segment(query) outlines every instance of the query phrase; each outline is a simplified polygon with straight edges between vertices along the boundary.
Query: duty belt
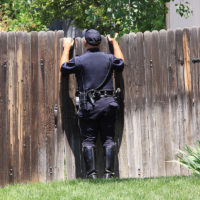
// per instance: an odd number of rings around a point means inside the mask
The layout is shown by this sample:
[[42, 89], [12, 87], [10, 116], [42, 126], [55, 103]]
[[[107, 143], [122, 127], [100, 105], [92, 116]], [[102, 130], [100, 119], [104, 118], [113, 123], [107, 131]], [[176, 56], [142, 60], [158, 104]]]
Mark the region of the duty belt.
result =
[[101, 91], [95, 90], [89, 90], [87, 93], [92, 95], [94, 98], [97, 97], [102, 97], [113, 96], [114, 95], [114, 91], [112, 90], [99, 90]]

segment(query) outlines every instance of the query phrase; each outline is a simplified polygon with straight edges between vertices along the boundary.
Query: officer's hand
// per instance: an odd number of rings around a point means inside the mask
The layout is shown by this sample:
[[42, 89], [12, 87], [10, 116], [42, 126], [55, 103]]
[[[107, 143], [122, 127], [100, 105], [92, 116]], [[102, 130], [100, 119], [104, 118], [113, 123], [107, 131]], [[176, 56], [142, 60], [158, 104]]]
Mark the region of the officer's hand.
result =
[[71, 38], [64, 38], [63, 41], [63, 47], [65, 48], [69, 48], [69, 49], [73, 46], [74, 42], [75, 41]]
[[108, 41], [111, 43], [115, 42], [118, 35], [118, 33], [116, 33], [113, 39], [112, 37], [111, 39], [110, 35], [107, 36]]

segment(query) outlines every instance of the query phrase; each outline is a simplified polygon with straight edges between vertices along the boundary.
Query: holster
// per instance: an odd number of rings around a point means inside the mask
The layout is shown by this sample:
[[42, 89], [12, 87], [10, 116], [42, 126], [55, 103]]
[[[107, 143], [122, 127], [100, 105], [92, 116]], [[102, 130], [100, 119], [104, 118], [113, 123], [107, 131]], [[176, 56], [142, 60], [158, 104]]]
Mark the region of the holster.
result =
[[116, 101], [116, 102], [120, 103], [121, 99], [121, 89], [119, 88], [117, 88], [115, 92], [114, 97]]

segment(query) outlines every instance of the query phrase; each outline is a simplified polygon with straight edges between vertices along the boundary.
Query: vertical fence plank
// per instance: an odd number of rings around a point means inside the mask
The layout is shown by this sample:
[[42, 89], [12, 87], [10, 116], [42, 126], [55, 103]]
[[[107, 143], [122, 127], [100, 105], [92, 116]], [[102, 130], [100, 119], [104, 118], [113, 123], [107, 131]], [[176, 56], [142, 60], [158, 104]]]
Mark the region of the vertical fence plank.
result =
[[198, 106], [199, 102], [200, 102], [198, 97], [199, 91], [198, 83], [199, 79], [199, 63], [195, 63], [193, 59], [198, 58], [199, 45], [198, 44], [198, 29], [195, 27], [191, 29], [189, 33], [191, 38], [189, 46], [190, 50], [190, 54], [191, 78], [191, 97], [190, 101], [191, 109], [189, 113], [187, 114], [191, 114], [191, 119], [190, 123], [191, 127], [191, 144], [193, 144], [196, 142], [198, 135], [199, 130], [198, 117]]
[[[199, 92], [197, 92], [198, 98], [200, 95], [200, 70], [199, 70], [198, 71], [198, 87], [197, 91]], [[198, 107], [197, 118], [198, 120], [200, 117], [200, 105], [199, 98], [198, 99], [197, 103]], [[197, 45], [198, 43], [199, 44], [200, 44], [200, 28], [198, 28], [197, 32], [198, 31]], [[197, 138], [195, 138], [199, 140], [200, 138], [200, 132], [199, 130], [197, 134]], [[198, 44], [198, 57], [199, 59], [200, 56], [200, 50], [199, 46]], [[200, 66], [200, 63], [197, 64], [198, 68], [198, 70]], [[198, 124], [200, 127], [199, 121]], [[199, 129], [200, 129], [199, 127], [198, 131]]]
[[[77, 149], [75, 150], [74, 151], [75, 161], [75, 165], [77, 169], [76, 170], [76, 177], [85, 177], [84, 162], [82, 154], [81, 138], [77, 124], [76, 124], [78, 119], [77, 118], [77, 112], [76, 108], [73, 112], [74, 118], [73, 122], [74, 124], [74, 131], [78, 132], [75, 135], [76, 139], [74, 138], [76, 140], [76, 144], [74, 144], [73, 148]], [[85, 52], [84, 49], [83, 39], [79, 38], [77, 38], [75, 42], [74, 55], [75, 56], [79, 56], [83, 54]], [[76, 88], [75, 88], [72, 90], [73, 94], [73, 101], [75, 98], [74, 93], [75, 95], [75, 89], [77, 89], [77, 85], [78, 84], [75, 84]], [[73, 80], [75, 82], [75, 76]]]
[[9, 175], [9, 183], [14, 183], [17, 178], [17, 169], [16, 163], [17, 161], [16, 156], [17, 150], [16, 146], [17, 146], [16, 132], [17, 128], [16, 119], [16, 81], [17, 77], [16, 68], [16, 64], [15, 45], [16, 44], [15, 37], [15, 33], [13, 32], [9, 32], [8, 35], [8, 50], [9, 48], [8, 55], [8, 69], [9, 67], [8, 74], [9, 79], [8, 92], [8, 116], [9, 114], [8, 123], [9, 128], [8, 132], [9, 132], [8, 139], [10, 144], [9, 145], [9, 167], [8, 171]]
[[145, 106], [146, 102], [145, 93], [145, 77], [144, 58], [144, 45], [143, 34], [141, 33], [137, 33], [136, 36], [137, 36], [137, 40], [136, 57], [137, 57], [136, 62], [136, 75], [135, 79], [137, 88], [137, 96], [138, 94], [137, 101], [137, 108], [139, 116], [139, 124], [138, 135], [137, 140], [138, 138], [138, 152], [140, 159], [139, 157], [138, 163], [139, 161], [138, 170], [138, 177], [144, 177], [148, 170], [149, 169], [147, 161], [148, 157], [148, 151], [149, 147], [148, 136], [146, 133], [146, 113]]
[[[185, 96], [184, 98], [185, 92], [184, 73], [184, 62], [183, 43], [183, 31], [179, 29], [177, 30], [176, 31], [176, 55], [177, 61], [176, 59], [177, 73], [177, 77], [178, 95], [177, 116], [177, 126], [176, 149], [180, 149], [182, 146], [182, 135], [184, 132], [185, 123], [184, 114], [183, 115], [184, 110]], [[183, 173], [181, 172], [183, 168], [181, 165], [180, 170], [181, 170], [180, 173]]]
[[46, 181], [47, 162], [46, 160], [47, 156], [46, 141], [46, 129], [45, 125], [46, 115], [46, 109], [45, 111], [46, 106], [45, 104], [46, 100], [46, 96], [47, 94], [45, 90], [46, 86], [46, 80], [45, 75], [49, 69], [49, 66], [46, 59], [46, 52], [48, 47], [46, 46], [48, 45], [47, 40], [47, 33], [42, 31], [38, 33], [38, 64], [37, 69], [38, 67], [38, 108], [40, 113], [38, 116], [38, 122], [39, 120], [38, 127], [39, 134], [38, 137], [38, 175], [39, 181]]
[[153, 84], [153, 88], [152, 92], [153, 96], [152, 102], [153, 100], [152, 115], [152, 131], [150, 135], [151, 145], [150, 143], [150, 148], [151, 166], [153, 176], [157, 176], [159, 175], [158, 168], [158, 161], [159, 153], [156, 145], [158, 142], [159, 137], [157, 129], [157, 111], [156, 106], [155, 108], [157, 98], [160, 92], [159, 90], [160, 78], [160, 70], [159, 65], [158, 42], [158, 33], [157, 31], [153, 31], [152, 34], [152, 68]]
[[[126, 65], [125, 66], [124, 71], [123, 73], [125, 78], [124, 79], [124, 88], [126, 88], [126, 91], [124, 97], [124, 104], [126, 105], [124, 109], [124, 114], [126, 118], [124, 123], [126, 127], [127, 137], [126, 139], [127, 143], [127, 151], [128, 161], [129, 173], [129, 177], [136, 177], [137, 171], [135, 167], [135, 148], [134, 144], [135, 136], [134, 125], [133, 127], [134, 117], [133, 119], [135, 108], [135, 103], [133, 102], [134, 96], [134, 90], [133, 92], [134, 86], [134, 69], [136, 64], [135, 60], [136, 54], [136, 34], [133, 33], [129, 35], [128, 45], [129, 43], [128, 54], [128, 60], [125, 60]], [[130, 58], [135, 58], [133, 59]]]
[[164, 176], [166, 175], [165, 162], [165, 136], [166, 138], [169, 132], [168, 128], [169, 126], [169, 107], [168, 88], [168, 79], [167, 60], [168, 56], [167, 51], [167, 33], [164, 29], [159, 32], [159, 64], [161, 81], [160, 84], [161, 91], [159, 95], [160, 97], [160, 102], [158, 102], [159, 107], [160, 105], [159, 112], [159, 116], [157, 124], [158, 124], [158, 135], [159, 133], [158, 149], [159, 155], [158, 160], [159, 160], [158, 164], [160, 173], [159, 176]]
[[23, 155], [23, 42], [24, 36], [22, 32], [17, 32], [16, 35], [16, 56], [17, 74], [17, 97], [16, 101], [17, 113], [17, 121], [16, 119], [17, 127], [17, 136], [18, 144], [17, 149], [18, 154], [17, 156], [18, 164], [17, 162], [18, 168], [18, 172], [17, 170], [18, 178], [17, 182], [21, 182], [23, 169], [23, 159], [22, 161]]
[[30, 33], [24, 33], [23, 44], [23, 172], [22, 181], [27, 182], [31, 180], [31, 130], [31, 123], [32, 125], [31, 118], [31, 109], [32, 111], [31, 102], [31, 37]]
[[46, 172], [47, 180], [54, 180], [55, 176], [55, 161], [54, 163], [55, 157], [55, 142], [54, 144], [55, 136], [55, 129], [54, 131], [55, 125], [54, 111], [55, 105], [55, 95], [54, 97], [55, 89], [55, 53], [55, 45], [54, 47], [55, 41], [55, 33], [51, 31], [47, 31], [47, 43], [48, 45], [46, 57], [47, 68], [46, 73], [46, 82], [45, 86], [46, 94], [46, 114], [45, 112], [46, 118], [46, 122], [45, 124], [46, 128], [47, 156], [47, 165]]
[[[116, 134], [118, 138], [117, 149], [120, 149], [118, 150], [119, 168], [119, 178], [128, 177], [128, 164], [127, 145], [126, 147], [127, 141], [126, 142], [127, 137], [127, 133], [126, 129], [124, 125], [126, 120], [126, 116], [121, 117], [123, 116], [120, 115], [124, 115], [124, 105], [121, 104], [120, 106], [121, 106], [120, 110], [117, 118], [118, 118], [116, 122], [118, 123], [117, 128]], [[128, 43], [128, 35], [124, 35], [121, 39], [119, 43], [121, 49], [124, 54], [125, 58], [126, 61], [127, 59], [128, 53], [128, 49], [126, 45], [124, 45]], [[116, 84], [115, 82], [116, 87], [119, 87], [126, 95], [126, 91], [124, 87], [124, 80], [122, 76], [121, 78], [121, 74], [117, 73], [115, 74]]]
[[8, 86], [7, 88], [8, 82], [8, 74], [7, 55], [7, 34], [4, 32], [0, 32], [0, 112], [0, 155], [0, 186], [4, 185], [8, 183], [8, 146], [9, 146], [7, 138], [8, 136], [8, 112], [7, 108], [8, 104]]
[[[77, 124], [76, 112], [74, 104], [76, 87], [75, 76], [74, 74], [73, 74], [66, 77], [62, 76], [61, 79], [61, 104], [62, 122], [62, 126], [65, 136], [65, 144], [66, 166], [66, 174], [68, 179], [74, 179], [81, 176], [81, 172], [80, 153], [80, 138], [78, 129]], [[79, 45], [79, 41], [80, 40], [76, 39], [75, 44], [75, 53], [77, 54], [76, 50]], [[70, 58], [73, 57], [71, 53]], [[63, 49], [62, 45], [60, 48]]]
[[[183, 132], [180, 133], [180, 148], [182, 149], [186, 144], [191, 143], [191, 134], [193, 127], [191, 126], [192, 118], [192, 87], [191, 74], [190, 55], [190, 46], [191, 36], [189, 30], [190, 29], [184, 29], [183, 32], [183, 39], [182, 37], [183, 43], [184, 66], [183, 64], [184, 71], [184, 89], [183, 102], [183, 106], [182, 110], [183, 110], [182, 114], [183, 114], [182, 118], [184, 123], [183, 128], [184, 128]], [[181, 173], [185, 175], [188, 175], [189, 171], [185, 167], [181, 166]]]
[[167, 33], [167, 51], [168, 59], [167, 63], [168, 67], [168, 81], [169, 101], [169, 123], [168, 132], [166, 136], [165, 137], [165, 156], [166, 164], [165, 162], [166, 174], [168, 176], [178, 174], [180, 173], [180, 167], [181, 166], [176, 163], [172, 162], [167, 162], [169, 161], [176, 160], [177, 142], [177, 120], [177, 110], [176, 112], [177, 106], [177, 91], [178, 93], [177, 86], [177, 81], [176, 62], [175, 41], [176, 43], [175, 36], [175, 31], [171, 30], [170, 29]]
[[58, 108], [57, 131], [57, 147], [58, 145], [57, 152], [56, 160], [57, 166], [57, 177], [56, 175], [57, 180], [64, 180], [64, 134], [62, 130], [62, 117], [61, 112], [60, 89], [60, 81], [61, 81], [59, 64], [61, 56], [61, 38], [63, 37], [64, 33], [63, 31], [59, 31], [56, 33], [57, 41], [57, 48], [55, 49], [57, 52], [57, 72], [56, 71], [58, 79], [57, 82], [57, 92], [56, 90], [58, 101]]
[[152, 142], [150, 139], [150, 135], [152, 135], [153, 134], [152, 129], [152, 107], [153, 109], [152, 100], [152, 89], [153, 91], [152, 84], [153, 80], [152, 79], [152, 33], [151, 33], [147, 31], [147, 32], [144, 33], [144, 57], [145, 75], [145, 88], [146, 102], [145, 106], [146, 114], [146, 133], [145, 131], [146, 136], [148, 139], [148, 146], [146, 146], [146, 160], [143, 159], [143, 163], [146, 162], [146, 173], [144, 170], [144, 177], [148, 177], [153, 175], [151, 167], [152, 167], [150, 157], [150, 149]]
[[38, 75], [39, 71], [38, 66], [38, 33], [36, 32], [31, 32], [31, 109], [31, 135], [31, 179], [33, 182], [37, 182], [38, 180], [38, 140], [39, 132], [38, 127], [39, 123], [38, 118], [39, 113], [38, 104], [39, 104], [38, 97], [39, 96], [38, 93], [39, 93], [38, 88], [39, 90], [38, 81]]

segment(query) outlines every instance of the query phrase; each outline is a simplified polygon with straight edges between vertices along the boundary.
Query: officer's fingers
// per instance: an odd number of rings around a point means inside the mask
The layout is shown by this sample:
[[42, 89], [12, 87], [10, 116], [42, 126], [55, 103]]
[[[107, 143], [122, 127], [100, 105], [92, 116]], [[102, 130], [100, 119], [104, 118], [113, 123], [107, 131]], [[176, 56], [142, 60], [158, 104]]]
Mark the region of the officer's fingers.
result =
[[71, 42], [71, 46], [75, 45], [74, 44], [74, 40], [72, 38]]
[[71, 45], [72, 41], [73, 42], [72, 38], [63, 38], [63, 46], [70, 45]]
[[118, 35], [118, 33], [115, 33], [114, 39], [116, 39]]
[[112, 41], [114, 39], [110, 37], [110, 34], [108, 35], [107, 36], [108, 41]]

